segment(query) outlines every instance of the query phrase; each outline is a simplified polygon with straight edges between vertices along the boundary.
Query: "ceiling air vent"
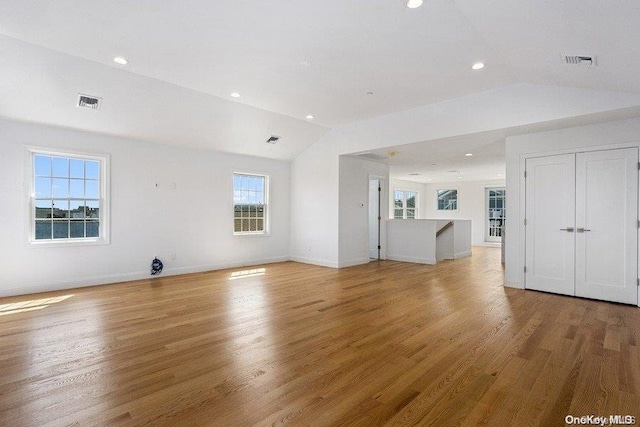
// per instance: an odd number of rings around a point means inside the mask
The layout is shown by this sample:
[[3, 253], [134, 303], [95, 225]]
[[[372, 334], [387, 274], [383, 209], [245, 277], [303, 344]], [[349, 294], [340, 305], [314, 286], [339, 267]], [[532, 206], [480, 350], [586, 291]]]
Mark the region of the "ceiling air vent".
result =
[[597, 57], [594, 55], [563, 55], [564, 61], [565, 64], [570, 65], [582, 66], [593, 67], [597, 66]]
[[79, 94], [78, 102], [77, 106], [80, 107], [87, 108], [95, 110], [99, 110], [102, 102], [102, 98], [97, 97], [83, 94]]
[[278, 136], [272, 135], [267, 139], [266, 143], [272, 144], [276, 144], [279, 141], [280, 137]]
[[382, 160], [386, 160], [387, 158], [381, 155], [375, 153], [370, 152], [366, 153], [358, 154], [357, 157], [359, 157], [371, 160], [378, 160], [378, 161]]

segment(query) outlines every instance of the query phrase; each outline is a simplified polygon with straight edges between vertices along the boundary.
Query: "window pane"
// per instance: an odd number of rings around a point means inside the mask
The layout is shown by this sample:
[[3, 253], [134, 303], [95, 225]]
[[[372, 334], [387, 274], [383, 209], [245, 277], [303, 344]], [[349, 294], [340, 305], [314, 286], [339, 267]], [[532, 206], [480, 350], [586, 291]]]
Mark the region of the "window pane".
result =
[[457, 189], [447, 189], [445, 190], [437, 190], [438, 206], [438, 210], [457, 210]]
[[36, 155], [34, 161], [34, 171], [36, 176], [44, 176], [51, 177], [51, 156]]
[[86, 224], [86, 237], [99, 237], [99, 221], [87, 221]]
[[257, 219], [250, 219], [250, 231], [257, 231]]
[[80, 220], [71, 220], [70, 223], [70, 237], [73, 238], [84, 238], [85, 236], [84, 225], [84, 221]]
[[35, 226], [35, 240], [48, 239], [52, 239], [52, 227], [50, 219], [49, 221], [36, 221]]
[[59, 238], [68, 238], [69, 236], [69, 222], [67, 221], [53, 221], [53, 237], [54, 239]]
[[71, 179], [70, 182], [70, 197], [73, 198], [84, 198], [84, 182], [86, 181], [79, 179]]
[[85, 212], [84, 201], [70, 201], [70, 218], [74, 219], [83, 219], [85, 216]]
[[59, 218], [57, 219], [68, 218], [69, 216], [69, 204], [68, 200], [54, 200], [53, 203], [53, 218]]
[[407, 208], [415, 208], [415, 205], [416, 193], [412, 192], [407, 192]]
[[85, 183], [85, 197], [91, 199], [99, 199], [100, 197], [99, 185], [99, 181], [91, 180], [87, 180]]
[[234, 232], [241, 232], [241, 221], [239, 218], [235, 218], [234, 221]]
[[85, 164], [85, 178], [88, 179], [93, 179], [97, 180], [100, 179], [100, 167], [99, 162], [95, 161], [90, 161], [88, 160], [84, 162]]
[[415, 219], [415, 210], [413, 209], [407, 209], [407, 219]]
[[69, 197], [69, 179], [64, 179], [54, 178], [52, 188], [52, 197], [65, 198]]
[[403, 210], [401, 209], [394, 209], [394, 218], [397, 219], [403, 219]]
[[51, 197], [51, 188], [52, 182], [51, 178], [36, 177], [35, 182], [35, 197]]
[[54, 177], [58, 177], [69, 178], [69, 159], [60, 157], [52, 157], [52, 174]]
[[83, 179], [84, 177], [84, 162], [83, 160], [75, 159], [70, 159], [70, 177], [73, 178], [78, 178]]
[[52, 218], [52, 200], [35, 200], [35, 218]]
[[98, 201], [86, 201], [85, 204], [85, 214], [87, 218], [90, 218], [99, 219], [100, 202]]
[[240, 221], [242, 221], [242, 231], [249, 231], [249, 219], [244, 218]]

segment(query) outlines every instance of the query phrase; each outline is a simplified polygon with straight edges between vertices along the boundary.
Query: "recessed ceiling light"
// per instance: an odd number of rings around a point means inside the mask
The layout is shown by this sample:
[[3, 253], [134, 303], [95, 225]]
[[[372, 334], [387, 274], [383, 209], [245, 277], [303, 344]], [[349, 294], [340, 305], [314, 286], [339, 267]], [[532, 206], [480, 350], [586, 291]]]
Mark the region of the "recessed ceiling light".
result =
[[407, 7], [410, 8], [416, 8], [420, 7], [423, 3], [423, 0], [408, 0], [407, 3]]
[[314, 115], [313, 115], [310, 114], [305, 117], [308, 119], [313, 119], [315, 118]]
[[303, 67], [308, 67], [312, 65], [313, 64], [309, 61], [305, 61], [307, 60], [303, 61], [299, 64]]
[[240, 93], [234, 92], [229, 95], [234, 98], [238, 98], [242, 95], [238, 94]]
[[479, 70], [485, 67], [484, 63], [480, 62], [478, 62], [472, 65], [472, 67], [473, 70]]
[[471, 153], [466, 153], [465, 155], [466, 157], [470, 157], [474, 155]]
[[118, 64], [122, 65], [126, 65], [128, 64], [128, 60], [126, 58], [117, 56], [119, 57], [114, 57], [113, 60], [115, 62]]

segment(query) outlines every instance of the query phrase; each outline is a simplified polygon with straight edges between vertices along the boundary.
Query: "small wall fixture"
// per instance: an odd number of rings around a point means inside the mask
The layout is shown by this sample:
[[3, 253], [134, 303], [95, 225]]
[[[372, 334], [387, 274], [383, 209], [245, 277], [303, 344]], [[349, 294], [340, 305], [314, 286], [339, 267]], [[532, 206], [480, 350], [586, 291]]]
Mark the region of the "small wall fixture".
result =
[[480, 62], [478, 62], [472, 65], [472, 67], [473, 70], [479, 70], [485, 67], [484, 63]]
[[420, 7], [423, 3], [423, 0], [408, 0], [407, 3], [407, 7], [412, 9]]
[[271, 144], [275, 144], [279, 141], [280, 137], [279, 136], [271, 135], [266, 142], [267, 143]]
[[114, 56], [113, 61], [120, 65], [126, 65], [128, 64], [128, 60], [126, 58], [122, 57], [115, 57]]

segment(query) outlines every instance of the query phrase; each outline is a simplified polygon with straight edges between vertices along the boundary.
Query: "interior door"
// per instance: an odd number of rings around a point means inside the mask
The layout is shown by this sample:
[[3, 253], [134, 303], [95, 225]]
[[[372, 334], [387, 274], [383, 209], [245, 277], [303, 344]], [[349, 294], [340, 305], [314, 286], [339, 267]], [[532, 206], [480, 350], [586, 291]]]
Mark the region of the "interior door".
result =
[[568, 154], [526, 159], [526, 257], [525, 288], [568, 295], [575, 295], [575, 274], [574, 269], [575, 245], [575, 154]]
[[637, 221], [638, 215], [638, 148], [623, 149], [578, 153], [576, 158], [576, 295], [591, 298], [637, 305], [638, 301], [637, 273], [638, 247]]

